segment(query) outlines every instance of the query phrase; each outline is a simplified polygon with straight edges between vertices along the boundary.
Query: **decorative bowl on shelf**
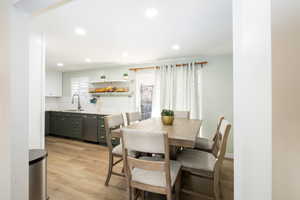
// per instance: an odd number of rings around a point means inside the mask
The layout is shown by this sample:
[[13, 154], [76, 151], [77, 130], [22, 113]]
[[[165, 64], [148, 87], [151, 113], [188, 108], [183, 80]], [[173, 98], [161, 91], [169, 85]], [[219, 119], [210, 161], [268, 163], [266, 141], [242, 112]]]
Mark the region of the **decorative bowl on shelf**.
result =
[[174, 112], [171, 110], [163, 109], [161, 113], [161, 119], [163, 124], [166, 125], [173, 125], [174, 117]]

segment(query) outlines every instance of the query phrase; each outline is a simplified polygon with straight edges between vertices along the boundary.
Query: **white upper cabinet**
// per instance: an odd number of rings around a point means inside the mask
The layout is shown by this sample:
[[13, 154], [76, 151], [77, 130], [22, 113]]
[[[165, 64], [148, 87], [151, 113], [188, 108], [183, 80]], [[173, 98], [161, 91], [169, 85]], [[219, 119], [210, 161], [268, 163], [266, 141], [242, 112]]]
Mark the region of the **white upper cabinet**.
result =
[[51, 71], [47, 71], [46, 74], [46, 94], [45, 92], [46, 97], [61, 97], [62, 95], [62, 72]]

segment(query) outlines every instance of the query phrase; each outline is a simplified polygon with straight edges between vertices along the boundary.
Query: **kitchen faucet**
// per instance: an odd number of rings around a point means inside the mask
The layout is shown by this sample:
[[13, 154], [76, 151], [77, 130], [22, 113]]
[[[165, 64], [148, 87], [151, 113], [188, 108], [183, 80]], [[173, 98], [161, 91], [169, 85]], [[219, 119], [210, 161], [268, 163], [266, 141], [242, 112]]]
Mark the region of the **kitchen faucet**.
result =
[[78, 101], [77, 108], [78, 111], [81, 111], [81, 107], [82, 109], [80, 102], [80, 95], [78, 94], [73, 94], [72, 99], [72, 103], [73, 105], [75, 101], [74, 100], [76, 95], [78, 97]]

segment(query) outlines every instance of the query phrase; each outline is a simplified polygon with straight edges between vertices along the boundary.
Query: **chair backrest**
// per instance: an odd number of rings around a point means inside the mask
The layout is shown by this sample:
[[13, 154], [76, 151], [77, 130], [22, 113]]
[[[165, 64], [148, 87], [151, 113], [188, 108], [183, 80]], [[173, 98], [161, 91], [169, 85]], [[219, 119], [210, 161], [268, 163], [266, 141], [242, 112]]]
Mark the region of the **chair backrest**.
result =
[[[126, 167], [127, 177], [130, 184], [132, 182], [131, 178], [132, 170], [135, 168], [151, 171], [159, 171], [164, 172], [165, 176], [166, 186], [165, 191], [167, 191], [167, 188], [171, 188], [170, 162], [169, 157], [169, 150], [168, 137], [166, 132], [153, 132], [140, 130], [136, 129], [122, 128], [121, 131], [122, 135], [124, 158], [124, 162]], [[157, 161], [142, 159], [135, 158], [128, 156], [128, 149], [140, 152], [151, 153], [164, 154], [164, 160]]]
[[215, 142], [217, 142], [218, 148], [216, 163], [214, 167], [214, 188], [219, 188], [220, 180], [220, 173], [223, 162], [225, 155], [228, 137], [230, 132], [231, 126], [231, 124], [226, 120], [222, 120], [221, 124], [219, 128], [218, 135]]
[[111, 152], [113, 147], [112, 144], [111, 130], [112, 130], [123, 127], [124, 126], [124, 122], [123, 115], [121, 114], [116, 114], [114, 115], [105, 116], [104, 119], [104, 123], [106, 134], [106, 140], [109, 151]]
[[177, 118], [181, 118], [190, 119], [190, 112], [188, 111], [174, 111], [174, 117]]
[[217, 127], [217, 128], [213, 137], [214, 144], [213, 146], [213, 150], [212, 152], [215, 157], [219, 156], [218, 155], [219, 150], [220, 146], [220, 143], [219, 145], [220, 141], [218, 139], [219, 135], [219, 131], [223, 120], [224, 120], [224, 116], [220, 116], [218, 120]]
[[222, 121], [224, 120], [224, 116], [219, 116], [219, 118], [217, 123], [217, 127], [214, 137], [213, 138], [214, 142], [219, 132], [219, 130], [221, 126]]
[[231, 124], [226, 120], [222, 120], [217, 139], [218, 152], [217, 156], [218, 160], [220, 160], [222, 162], [224, 158], [226, 150], [228, 138], [231, 128]]
[[135, 122], [137, 122], [142, 120], [142, 117], [140, 112], [133, 112], [129, 113], [126, 113], [127, 123], [127, 125], [129, 125]]

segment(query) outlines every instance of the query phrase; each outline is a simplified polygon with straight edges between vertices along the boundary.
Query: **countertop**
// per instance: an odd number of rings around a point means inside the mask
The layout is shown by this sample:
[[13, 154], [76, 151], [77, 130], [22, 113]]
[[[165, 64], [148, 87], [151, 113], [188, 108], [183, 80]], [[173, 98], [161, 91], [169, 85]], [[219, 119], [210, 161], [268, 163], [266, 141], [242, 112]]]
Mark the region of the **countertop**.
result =
[[42, 160], [48, 156], [48, 154], [46, 150], [40, 149], [33, 149], [29, 150], [29, 165], [35, 164], [36, 163]]
[[111, 114], [105, 113], [101, 113], [90, 111], [84, 111], [86, 110], [82, 111], [78, 111], [64, 110], [46, 110], [46, 112], [58, 112], [71, 113], [86, 114], [101, 115], [106, 115], [104, 116], [108, 115], [112, 115]]

